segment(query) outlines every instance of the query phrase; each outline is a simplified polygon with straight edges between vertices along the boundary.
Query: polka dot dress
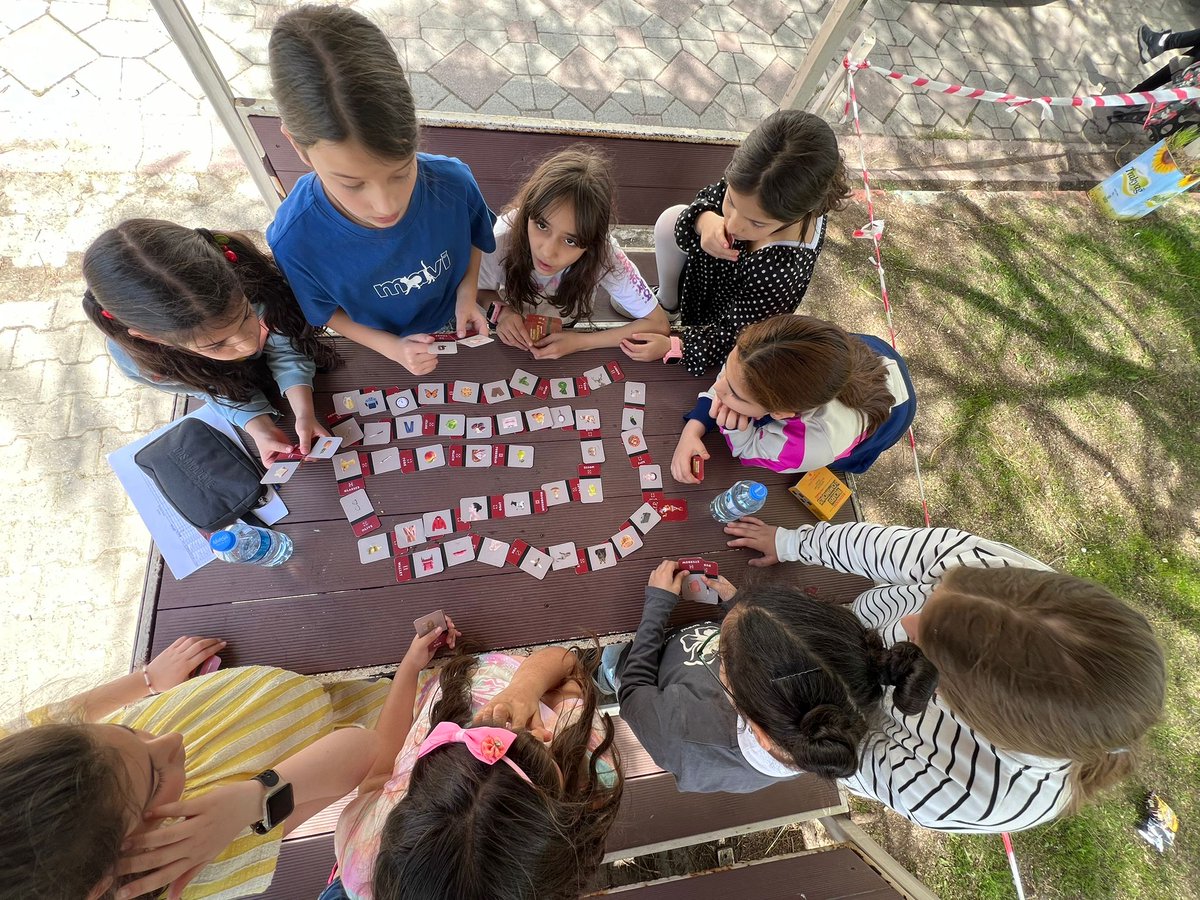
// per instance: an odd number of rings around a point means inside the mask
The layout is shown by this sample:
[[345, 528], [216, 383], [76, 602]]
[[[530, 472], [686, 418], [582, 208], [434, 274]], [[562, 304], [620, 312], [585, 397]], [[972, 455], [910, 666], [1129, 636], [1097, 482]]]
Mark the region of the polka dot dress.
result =
[[698, 376], [723, 364], [743, 327], [777, 315], [794, 312], [804, 297], [825, 238], [825, 217], [818, 218], [814, 247], [786, 241], [748, 253], [743, 242], [734, 245], [742, 251], [736, 261], [718, 259], [703, 252], [695, 226], [697, 218], [705, 211], [721, 214], [726, 187], [724, 180], [701, 190], [696, 199], [678, 218], [675, 229], [676, 242], [688, 257], [680, 279], [680, 321], [684, 342], [683, 364], [691, 374]]

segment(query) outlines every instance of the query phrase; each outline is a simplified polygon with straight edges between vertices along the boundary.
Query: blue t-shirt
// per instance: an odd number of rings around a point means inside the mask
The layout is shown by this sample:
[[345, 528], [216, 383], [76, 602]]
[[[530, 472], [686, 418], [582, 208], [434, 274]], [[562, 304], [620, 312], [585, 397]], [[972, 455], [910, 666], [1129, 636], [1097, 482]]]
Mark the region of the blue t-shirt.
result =
[[284, 201], [266, 232], [275, 260], [287, 278], [309, 323], [324, 326], [339, 307], [356, 323], [401, 336], [438, 330], [454, 316], [456, 291], [467, 271], [473, 246], [486, 253], [496, 249], [492, 228], [494, 219], [468, 167], [458, 159], [419, 153], [416, 182], [407, 210], [398, 224], [380, 230], [353, 223], [333, 206], [314, 172], [304, 175]]

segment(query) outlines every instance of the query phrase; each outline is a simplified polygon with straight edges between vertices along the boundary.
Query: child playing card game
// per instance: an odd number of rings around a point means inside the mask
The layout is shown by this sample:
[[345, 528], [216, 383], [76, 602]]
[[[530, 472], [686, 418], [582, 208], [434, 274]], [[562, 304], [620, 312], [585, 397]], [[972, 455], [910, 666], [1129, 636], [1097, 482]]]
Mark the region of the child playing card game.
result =
[[[710, 456], [701, 439], [708, 430], [719, 427], [734, 457], [744, 465], [764, 467], [778, 472], [805, 472], [827, 466], [851, 473], [864, 473], [880, 454], [905, 434], [916, 412], [916, 396], [903, 359], [887, 343], [869, 335], [853, 335], [833, 324], [806, 316], [783, 315], [749, 326], [743, 331], [712, 388], [700, 394], [696, 407], [689, 414], [671, 461], [671, 474], [679, 483], [696, 484], [702, 480], [703, 462]], [[692, 461], [697, 455], [701, 461], [697, 468]]]
[[306, 324], [288, 284], [271, 259], [243, 235], [188, 228], [161, 220], [129, 219], [99, 236], [85, 252], [82, 267], [87, 286], [83, 302], [84, 312], [105, 337], [107, 350], [118, 368], [132, 380], [165, 391], [190, 394], [208, 402], [229, 421], [249, 433], [263, 462], [292, 449], [292, 443], [275, 422], [279, 415], [262, 390], [271, 379], [293, 409], [299, 451], [307, 455], [317, 437], [330, 435], [313, 410], [312, 380], [318, 366], [329, 369], [338, 365], [338, 357], [322, 330]]
[[[512, 207], [495, 222], [496, 249], [484, 256], [478, 279], [481, 302], [502, 301], [496, 333], [503, 343], [530, 351], [537, 359], [553, 359], [596, 347], [615, 346], [636, 332], [667, 335], [669, 320], [635, 266], [609, 234], [615, 187], [607, 158], [588, 145], [577, 145], [561, 150], [544, 160], [520, 189]], [[569, 327], [579, 320], [590, 320], [596, 292], [602, 288], [610, 295], [613, 308], [636, 322], [617, 328], [586, 332]], [[550, 315], [568, 320], [568, 327], [533, 338], [526, 321], [527, 314]]]

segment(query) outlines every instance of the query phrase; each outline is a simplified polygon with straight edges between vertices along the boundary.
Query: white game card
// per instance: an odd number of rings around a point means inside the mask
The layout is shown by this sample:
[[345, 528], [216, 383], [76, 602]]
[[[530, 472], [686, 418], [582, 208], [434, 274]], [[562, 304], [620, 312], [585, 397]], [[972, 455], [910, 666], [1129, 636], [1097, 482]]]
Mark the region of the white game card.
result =
[[478, 334], [460, 339], [457, 342], [460, 346], [470, 348], [476, 348], [485, 345], [494, 341], [494, 338], [483, 334]]
[[357, 546], [361, 564], [367, 564], [384, 560], [390, 559], [391, 555], [388, 536], [385, 531], [359, 539]]
[[582, 462], [587, 465], [604, 463], [605, 457], [603, 442], [598, 439], [594, 440], [586, 440], [580, 442], [580, 447]]
[[517, 369], [509, 380], [509, 384], [514, 394], [531, 395], [536, 388], [538, 377], [534, 374], [521, 369]]
[[395, 538], [397, 545], [403, 548], [411, 547], [426, 541], [424, 523], [422, 519], [415, 519], [410, 521], [397, 524], [394, 529]]
[[362, 392], [359, 402], [359, 414], [365, 416], [370, 416], [382, 414], [387, 411], [387, 405], [382, 391], [378, 390]]
[[494, 435], [495, 425], [493, 417], [489, 416], [481, 416], [479, 417], [467, 417], [466, 422], [466, 437], [469, 439], [485, 439], [490, 438]]
[[505, 517], [510, 518], [529, 515], [532, 513], [532, 499], [529, 492], [516, 492], [503, 494], [503, 506]]
[[445, 385], [440, 383], [420, 383], [417, 389], [417, 401], [422, 406], [443, 404], [446, 402], [445, 391]]
[[392, 438], [392, 424], [390, 420], [386, 420], [379, 422], [369, 422], [364, 424], [364, 433], [363, 446], [376, 446], [390, 443]]
[[548, 552], [551, 559], [552, 569], [556, 571], [566, 569], [574, 569], [578, 564], [577, 550], [574, 541], [558, 544], [550, 547]]
[[654, 528], [661, 520], [661, 516], [655, 508], [649, 503], [645, 503], [638, 508], [630, 518], [635, 528], [644, 535]]
[[598, 478], [581, 478], [579, 481], [579, 487], [580, 499], [582, 503], [586, 504], [603, 502], [604, 498], [601, 480]]
[[387, 401], [388, 407], [393, 416], [397, 417], [411, 413], [417, 406], [416, 397], [411, 389], [407, 389], [393, 394], [387, 397]]
[[544, 578], [551, 570], [551, 556], [539, 549], [530, 547], [519, 565], [520, 569], [540, 580]]
[[416, 578], [421, 578], [439, 573], [444, 570], [444, 563], [440, 546], [412, 554], [412, 562], [413, 572]]
[[643, 541], [641, 536], [633, 526], [627, 526], [618, 532], [610, 539], [620, 557], [624, 558], [643, 546]]
[[478, 382], [460, 381], [455, 381], [451, 395], [454, 401], [462, 403], [474, 404], [479, 402], [480, 385]]
[[465, 447], [464, 460], [464, 465], [468, 468], [489, 468], [492, 464], [492, 460], [493, 450], [491, 445], [473, 445]]
[[506, 401], [512, 397], [507, 381], [494, 381], [483, 384], [481, 389], [484, 402], [489, 404], [493, 404]]
[[422, 521], [427, 539], [438, 537], [451, 533], [453, 529], [452, 513], [450, 509], [428, 512], [423, 515]]
[[541, 407], [526, 411], [525, 414], [528, 430], [532, 432], [546, 429], [551, 427], [552, 423], [549, 407]]
[[567, 399], [575, 397], [574, 379], [569, 376], [560, 376], [549, 379], [551, 387], [550, 394], [551, 398], [556, 399]]
[[689, 573], [684, 577], [681, 596], [695, 602], [717, 605], [719, 601], [719, 596], [714, 588], [707, 583], [705, 576], [701, 573]]
[[595, 390], [603, 387], [612, 383], [611, 378], [606, 370], [603, 366], [600, 366], [586, 371], [582, 374], [587, 380], [590, 389]]
[[395, 430], [397, 440], [420, 436], [423, 436], [422, 419], [422, 415], [407, 415], [395, 419]]
[[465, 432], [465, 427], [466, 417], [462, 415], [452, 414], [444, 414], [438, 416], [438, 424], [437, 433], [439, 436], [458, 437], [462, 437]]
[[484, 537], [477, 557], [477, 561], [499, 568], [505, 564], [510, 545], [503, 541]]
[[587, 548], [587, 553], [592, 571], [604, 569], [614, 566], [617, 560], [615, 551], [611, 543], [607, 541], [603, 543], [591, 546]]
[[357, 390], [352, 391], [335, 393], [332, 398], [334, 411], [339, 414], [358, 413], [360, 410], [359, 402], [361, 397], [361, 392]]
[[283, 461], [273, 463], [268, 466], [265, 474], [260, 480], [260, 484], [283, 484], [290, 480], [300, 466], [301, 461]]
[[569, 487], [565, 480], [547, 483], [542, 485], [542, 489], [545, 493], [547, 507], [555, 506], [570, 503], [571, 499]]
[[520, 412], [513, 411], [496, 415], [496, 431], [498, 435], [506, 435], [523, 432], [525, 429], [523, 418]]
[[444, 548], [447, 566], [451, 567], [475, 560], [475, 550], [473, 537], [469, 535], [444, 542]]
[[444, 466], [446, 463], [444, 448], [440, 445], [431, 445], [419, 448], [415, 452], [417, 469], [423, 471]]
[[632, 381], [625, 382], [625, 391], [624, 398], [626, 404], [645, 405], [646, 389], [645, 383]]
[[399, 448], [392, 447], [385, 449], [374, 451], [370, 454], [372, 472], [376, 475], [400, 470]]
[[627, 453], [631, 456], [646, 452], [646, 444], [644, 435], [641, 429], [631, 429], [626, 431], [621, 431], [621, 440]]
[[601, 421], [600, 414], [598, 409], [578, 409], [575, 415], [575, 426], [578, 431], [592, 431], [600, 429], [601, 425]]
[[459, 502], [459, 515], [462, 520], [468, 522], [482, 521], [489, 518], [489, 498], [484, 496], [461, 498]]
[[641, 490], [646, 491], [659, 491], [663, 489], [661, 466], [657, 465], [645, 465], [638, 468], [638, 473]]
[[340, 498], [340, 503], [348, 521], [353, 522], [372, 514], [374, 510], [365, 490], [357, 490]]
[[363, 431], [356, 419], [350, 418], [334, 426], [330, 430], [331, 432], [342, 439], [342, 445], [347, 446], [351, 446], [358, 443], [363, 439], [364, 435]]
[[312, 446], [306, 459], [312, 460], [321, 459], [330, 459], [336, 454], [342, 442], [341, 438], [336, 436], [328, 437], [320, 436], [314, 438]]
[[574, 410], [568, 405], [555, 407], [550, 410], [552, 423], [552, 427], [558, 429], [574, 426]]
[[507, 456], [506, 465], [511, 468], [532, 468], [534, 464], [534, 447], [527, 445], [510, 445], [508, 449]]
[[338, 480], [343, 480], [362, 475], [362, 469], [357, 451], [347, 451], [335, 455], [332, 459], [335, 475]]
[[450, 355], [458, 353], [458, 345], [456, 341], [447, 341], [445, 342], [436, 342], [428, 346], [428, 352], [435, 355]]
[[621, 430], [625, 430], [640, 429], [644, 427], [644, 420], [645, 412], [643, 408], [626, 407], [622, 409]]

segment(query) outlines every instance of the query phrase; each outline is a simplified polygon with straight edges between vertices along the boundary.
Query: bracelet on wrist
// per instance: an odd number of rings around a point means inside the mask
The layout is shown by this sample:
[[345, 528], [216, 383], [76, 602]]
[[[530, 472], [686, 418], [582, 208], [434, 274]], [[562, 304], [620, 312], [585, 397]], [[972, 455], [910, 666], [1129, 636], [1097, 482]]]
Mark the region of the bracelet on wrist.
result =
[[148, 670], [148, 666], [145, 664], [141, 664], [141, 672], [143, 676], [147, 690], [148, 696], [156, 696], [161, 693], [153, 687]]

